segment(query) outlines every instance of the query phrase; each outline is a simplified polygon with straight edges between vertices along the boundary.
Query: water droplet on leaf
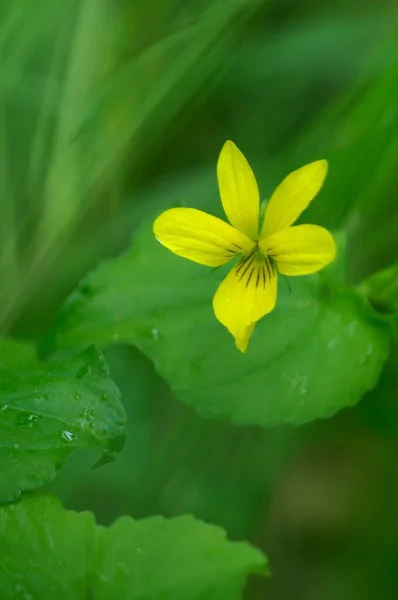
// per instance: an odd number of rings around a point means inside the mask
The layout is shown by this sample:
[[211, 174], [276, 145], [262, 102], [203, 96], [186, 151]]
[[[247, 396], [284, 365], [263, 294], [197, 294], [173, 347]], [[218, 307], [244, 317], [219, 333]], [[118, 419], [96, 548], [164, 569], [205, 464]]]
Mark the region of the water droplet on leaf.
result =
[[62, 430], [61, 434], [61, 438], [67, 441], [72, 441], [75, 439], [76, 439], [74, 434], [71, 432], [67, 430]]

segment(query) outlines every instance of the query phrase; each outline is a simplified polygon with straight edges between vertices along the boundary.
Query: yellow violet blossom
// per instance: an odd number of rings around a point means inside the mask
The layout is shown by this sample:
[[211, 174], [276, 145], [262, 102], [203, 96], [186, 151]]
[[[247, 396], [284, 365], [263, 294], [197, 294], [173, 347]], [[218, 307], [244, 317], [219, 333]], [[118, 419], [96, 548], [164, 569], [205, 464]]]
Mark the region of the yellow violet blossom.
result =
[[253, 329], [257, 321], [275, 308], [277, 293], [277, 273], [288, 276], [312, 274], [332, 262], [336, 253], [334, 239], [326, 229], [316, 225], [292, 225], [313, 199], [321, 188], [327, 173], [327, 160], [318, 160], [290, 173], [275, 190], [267, 205], [262, 223], [260, 223], [260, 198], [256, 180], [250, 166], [244, 156], [233, 142], [227, 141], [222, 148], [217, 165], [217, 175], [222, 205], [230, 224], [214, 216], [193, 208], [174, 208], [167, 210], [156, 219], [153, 228], [156, 239], [175, 254], [210, 267], [218, 267], [239, 256], [238, 261], [220, 285], [213, 299], [213, 307], [216, 318], [234, 335], [236, 346], [241, 352], [245, 352]]

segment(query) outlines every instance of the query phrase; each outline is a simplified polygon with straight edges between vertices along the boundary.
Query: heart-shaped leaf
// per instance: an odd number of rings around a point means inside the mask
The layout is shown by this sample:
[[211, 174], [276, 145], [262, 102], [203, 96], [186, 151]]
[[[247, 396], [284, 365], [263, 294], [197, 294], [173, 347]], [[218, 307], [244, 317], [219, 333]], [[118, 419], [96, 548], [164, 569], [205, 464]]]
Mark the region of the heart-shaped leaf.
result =
[[359, 294], [341, 283], [341, 268], [337, 264], [319, 275], [291, 279], [291, 294], [281, 278], [277, 308], [256, 326], [248, 351], [243, 355], [236, 350], [232, 337], [215, 318], [212, 309], [212, 297], [225, 272], [224, 268], [213, 271], [173, 255], [154, 240], [150, 227], [146, 225], [129, 252], [102, 265], [88, 276], [63, 307], [48, 342], [53, 349], [78, 348], [93, 342], [105, 346], [118, 341], [130, 342], [138, 346], [154, 363], [177, 397], [205, 416], [226, 417], [239, 424], [277, 425], [288, 422], [299, 424], [330, 415], [344, 406], [355, 404], [365, 392], [375, 385], [388, 352], [388, 335], [381, 322]]

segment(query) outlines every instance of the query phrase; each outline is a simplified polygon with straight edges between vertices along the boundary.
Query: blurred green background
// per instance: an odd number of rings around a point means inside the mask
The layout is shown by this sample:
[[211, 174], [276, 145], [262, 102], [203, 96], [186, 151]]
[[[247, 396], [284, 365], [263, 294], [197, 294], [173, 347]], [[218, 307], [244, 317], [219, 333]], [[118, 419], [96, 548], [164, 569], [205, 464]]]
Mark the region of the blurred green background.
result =
[[[40, 342], [63, 301], [90, 268], [127, 248], [138, 225], [162, 208], [179, 204], [190, 206], [205, 195], [214, 203], [214, 214], [220, 211], [215, 170], [217, 156], [226, 138], [234, 140], [254, 167], [264, 199], [287, 172], [317, 158], [328, 158], [331, 170], [322, 194], [307, 212], [305, 220], [348, 232], [347, 275], [353, 285], [398, 259], [398, 11], [395, 1], [337, 0], [325, 3], [308, 0], [189, 0], [80, 0], [0, 1], [0, 169], [1, 191], [0, 246], [0, 316], [3, 333]], [[112, 376], [121, 390], [128, 418], [127, 445], [116, 461], [93, 471], [97, 456], [87, 454], [70, 459], [51, 488], [68, 508], [93, 510], [99, 523], [107, 524], [123, 513], [137, 518], [157, 513], [168, 516], [189, 512], [202, 519], [222, 525], [233, 539], [245, 538], [263, 549], [270, 559], [271, 579], [249, 582], [247, 599], [352, 600], [398, 598], [398, 348], [394, 347], [378, 386], [354, 408], [343, 410], [332, 419], [296, 429], [291, 427], [263, 430], [207, 421], [174, 399], [149, 360], [133, 347], [115, 346], [106, 353]]]

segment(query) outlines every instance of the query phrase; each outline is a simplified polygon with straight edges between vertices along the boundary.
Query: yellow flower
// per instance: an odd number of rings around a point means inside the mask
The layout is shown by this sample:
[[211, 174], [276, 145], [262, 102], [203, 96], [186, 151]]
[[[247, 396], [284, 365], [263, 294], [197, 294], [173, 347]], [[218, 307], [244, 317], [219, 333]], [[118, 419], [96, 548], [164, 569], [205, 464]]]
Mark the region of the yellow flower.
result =
[[217, 173], [222, 205], [230, 223], [193, 208], [173, 208], [162, 213], [154, 222], [154, 232], [156, 239], [174, 253], [201, 264], [213, 267], [221, 266], [236, 257], [241, 257], [216, 291], [213, 301], [214, 316], [234, 335], [236, 346], [241, 352], [245, 352], [253, 329], [257, 321], [275, 308], [277, 293], [277, 273], [290, 276], [311, 274], [323, 268], [335, 258], [336, 250], [332, 235], [324, 228], [314, 225], [292, 225], [320, 190], [327, 173], [327, 160], [320, 160], [309, 164], [289, 174], [276, 189], [269, 200], [262, 223], [260, 223], [260, 208], [259, 193], [255, 177], [246, 159], [233, 142], [227, 141], [222, 148], [217, 166]]

